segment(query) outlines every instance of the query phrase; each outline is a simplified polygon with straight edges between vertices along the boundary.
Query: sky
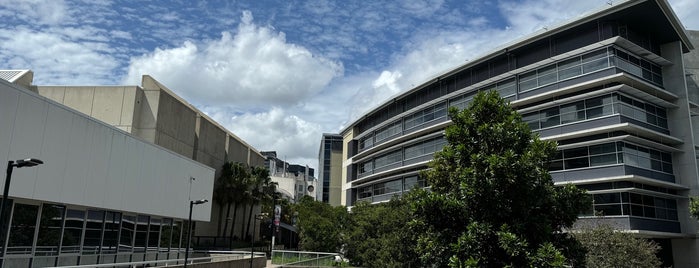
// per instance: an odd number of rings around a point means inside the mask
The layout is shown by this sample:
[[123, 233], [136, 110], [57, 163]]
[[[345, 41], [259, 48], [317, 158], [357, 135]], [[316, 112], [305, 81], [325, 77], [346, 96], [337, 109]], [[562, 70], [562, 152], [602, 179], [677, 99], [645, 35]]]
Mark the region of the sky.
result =
[[[511, 41], [615, 3], [620, 0], [383, 0], [370, 1], [348, 0], [329, 1], [323, 0], [174, 0], [170, 1], [94, 0], [0, 0], [0, 69], [30, 69], [34, 71], [34, 85], [140, 85], [142, 74], [150, 75], [260, 151], [277, 151], [278, 156], [292, 163], [317, 167], [321, 133], [338, 133], [366, 112], [395, 95]], [[699, 0], [669, 0], [685, 28], [699, 30]]]

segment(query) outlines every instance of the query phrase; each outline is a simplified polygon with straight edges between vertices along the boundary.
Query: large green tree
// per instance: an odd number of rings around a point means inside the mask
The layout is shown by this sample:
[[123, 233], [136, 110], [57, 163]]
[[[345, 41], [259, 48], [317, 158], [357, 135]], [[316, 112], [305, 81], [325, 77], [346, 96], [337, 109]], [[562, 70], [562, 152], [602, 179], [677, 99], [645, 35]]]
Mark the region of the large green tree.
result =
[[407, 230], [408, 223], [413, 219], [406, 199], [394, 198], [390, 202], [372, 205], [365, 202], [361, 202], [352, 208], [343, 236], [345, 243], [345, 255], [350, 261], [352, 265], [360, 267], [420, 267], [419, 259], [414, 249], [417, 236]]
[[326, 203], [316, 201], [308, 196], [303, 196], [298, 203], [293, 206], [293, 211], [298, 212], [298, 221], [297, 226], [299, 234], [299, 247], [303, 250], [321, 252], [340, 252], [343, 242], [343, 233], [346, 227], [348, 214], [346, 207], [342, 206], [338, 206], [334, 207]]
[[657, 243], [635, 236], [634, 234], [618, 231], [611, 227], [606, 225], [602, 225], [593, 228], [589, 227], [582, 228], [572, 234], [582, 245], [586, 252], [585, 261], [586, 267], [631, 267], [644, 268], [661, 267], [661, 262], [656, 254], [660, 248]]
[[419, 234], [417, 249], [424, 263], [440, 267], [560, 267], [571, 261], [567, 256], [572, 256], [568, 249], [574, 240], [559, 231], [571, 226], [579, 213], [587, 209], [591, 203], [589, 197], [584, 192], [571, 185], [555, 187], [548, 172], [548, 163], [558, 150], [555, 142], [540, 140], [522, 120], [520, 115], [494, 91], [478, 93], [468, 108], [461, 111], [451, 107], [449, 114], [453, 124], [447, 127], [445, 135], [448, 143], [441, 151], [436, 153], [429, 170], [424, 172], [431, 191], [417, 191], [412, 198], [413, 214], [416, 219], [411, 225], [412, 231]]

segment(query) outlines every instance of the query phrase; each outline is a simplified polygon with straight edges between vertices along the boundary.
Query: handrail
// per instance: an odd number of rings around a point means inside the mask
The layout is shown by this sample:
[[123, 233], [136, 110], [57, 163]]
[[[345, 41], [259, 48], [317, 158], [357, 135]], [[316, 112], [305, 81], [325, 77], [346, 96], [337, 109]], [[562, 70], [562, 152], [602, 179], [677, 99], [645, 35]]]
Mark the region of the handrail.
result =
[[[145, 265], [152, 264], [169, 266], [167, 265], [179, 265], [180, 263], [184, 264], [184, 259], [167, 259], [165, 260], [154, 260], [148, 261], [128, 262], [116, 263], [94, 264], [64, 266], [55, 267], [58, 268], [74, 268], [97, 267], [132, 267], [136, 265]], [[201, 261], [214, 262], [213, 259], [229, 259], [233, 256], [233, 259], [243, 259], [250, 258], [250, 252], [242, 251], [196, 251], [196, 253], [230, 254], [231, 256], [213, 256], [192, 258], [188, 258], [188, 264], [192, 264], [195, 261]], [[266, 252], [254, 252], [253, 257], [266, 257]]]

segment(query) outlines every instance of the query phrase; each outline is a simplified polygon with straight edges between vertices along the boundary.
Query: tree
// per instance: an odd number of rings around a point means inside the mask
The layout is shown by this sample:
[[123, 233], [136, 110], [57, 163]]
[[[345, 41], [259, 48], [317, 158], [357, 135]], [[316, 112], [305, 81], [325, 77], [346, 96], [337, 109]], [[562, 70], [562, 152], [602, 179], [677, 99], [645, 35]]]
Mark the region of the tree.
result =
[[571, 185], [555, 187], [548, 172], [548, 162], [556, 154], [557, 146], [556, 142], [540, 140], [522, 120], [520, 115], [495, 91], [478, 93], [468, 108], [461, 111], [451, 107], [449, 114], [453, 124], [447, 127], [445, 135], [448, 143], [441, 151], [436, 153], [429, 169], [422, 174], [431, 187], [431, 191], [417, 190], [411, 198], [413, 214], [416, 219], [411, 225], [412, 232], [420, 234], [416, 249], [425, 263], [442, 267], [481, 267], [485, 266], [512, 267], [562, 267], [572, 253], [567, 249], [574, 240], [559, 230], [572, 226], [579, 213], [586, 210], [591, 204], [588, 194]]
[[356, 203], [349, 215], [349, 223], [344, 231], [345, 249], [345, 255], [350, 261], [353, 266], [364, 267], [420, 267], [419, 259], [414, 249], [417, 237], [412, 232], [406, 232], [408, 224], [411, 220], [410, 207], [405, 199], [395, 198], [391, 202], [371, 205], [365, 202]]
[[[226, 237], [228, 228], [228, 220], [230, 215], [231, 205], [235, 204], [234, 211], [233, 220], [231, 224], [231, 230], [230, 235], [232, 240], [233, 236], [233, 232], [237, 215], [238, 204], [243, 201], [243, 194], [247, 186], [249, 174], [247, 166], [241, 163], [235, 162], [227, 162], [222, 167], [221, 174], [214, 184], [214, 193], [213, 198], [215, 203], [219, 204], [219, 215], [218, 230], [217, 234]], [[221, 227], [224, 217], [222, 217], [224, 205], [226, 208], [225, 224]]]
[[278, 184], [276, 182], [272, 182], [270, 177], [267, 168], [263, 167], [252, 167], [250, 170], [250, 195], [249, 203], [250, 207], [246, 232], [246, 234], [249, 234], [250, 226], [253, 219], [252, 216], [252, 212], [255, 205], [258, 205], [267, 200], [271, 200]]
[[649, 267], [661, 267], [661, 262], [656, 254], [660, 248], [655, 242], [634, 236], [634, 234], [620, 232], [607, 225], [602, 225], [594, 228], [586, 227], [579, 230], [572, 235], [580, 242], [587, 253], [585, 259], [586, 267], [636, 267], [640, 268]]
[[689, 207], [691, 216], [696, 219], [699, 220], [699, 197], [691, 197]]
[[342, 247], [342, 234], [347, 222], [348, 213], [346, 208], [343, 206], [334, 207], [328, 204], [317, 201], [308, 196], [303, 196], [298, 203], [294, 205], [293, 210], [298, 212], [298, 221], [297, 226], [299, 234], [299, 247], [303, 250], [321, 252], [339, 252]]

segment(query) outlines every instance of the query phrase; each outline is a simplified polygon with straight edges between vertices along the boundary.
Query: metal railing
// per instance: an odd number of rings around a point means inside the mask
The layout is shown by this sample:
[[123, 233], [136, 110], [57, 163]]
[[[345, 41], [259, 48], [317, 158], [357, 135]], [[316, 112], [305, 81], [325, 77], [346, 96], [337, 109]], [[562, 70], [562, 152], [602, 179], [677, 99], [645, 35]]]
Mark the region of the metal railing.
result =
[[273, 250], [271, 256], [272, 264], [277, 265], [282, 265], [285, 267], [301, 266], [306, 267], [322, 267], [333, 266], [337, 258], [335, 257], [341, 257], [338, 259], [343, 259], [339, 253], [319, 252], [295, 251]]
[[[196, 257], [188, 259], [188, 264], [198, 263], [219, 262], [232, 260], [247, 259], [251, 258], [251, 252], [241, 251], [193, 251], [192, 253], [211, 255], [206, 257]], [[97, 267], [134, 267], [150, 265], [155, 266], [172, 266], [184, 264], [184, 258], [180, 259], [154, 260], [146, 261], [126, 262], [116, 263], [94, 264], [63, 266], [56, 267], [59, 268], [74, 268]], [[254, 252], [252, 257], [266, 257], [266, 252]]]

